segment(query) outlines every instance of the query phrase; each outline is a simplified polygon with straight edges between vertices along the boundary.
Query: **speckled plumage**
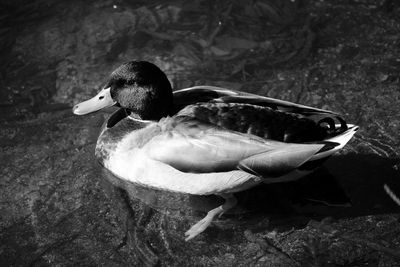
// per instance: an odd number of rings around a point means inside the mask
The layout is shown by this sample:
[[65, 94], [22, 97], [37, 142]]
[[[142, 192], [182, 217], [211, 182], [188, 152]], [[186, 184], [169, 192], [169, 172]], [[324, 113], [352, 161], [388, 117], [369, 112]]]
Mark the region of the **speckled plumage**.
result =
[[314, 121], [299, 114], [285, 112], [266, 107], [259, 106], [251, 104], [237, 103], [205, 102], [207, 103], [199, 103], [188, 106], [176, 115], [192, 116], [202, 121], [222, 127], [231, 130], [256, 135], [263, 138], [286, 142], [305, 142], [323, 140], [328, 134], [328, 129], [319, 125]]

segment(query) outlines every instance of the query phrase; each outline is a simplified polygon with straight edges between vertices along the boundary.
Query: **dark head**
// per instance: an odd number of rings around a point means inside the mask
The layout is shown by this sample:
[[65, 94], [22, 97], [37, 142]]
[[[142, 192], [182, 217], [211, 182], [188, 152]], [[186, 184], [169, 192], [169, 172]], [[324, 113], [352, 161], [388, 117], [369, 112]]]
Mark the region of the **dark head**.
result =
[[122, 65], [112, 72], [108, 81], [100, 93], [91, 99], [76, 105], [73, 109], [73, 112], [78, 115], [86, 114], [109, 106], [116, 105], [136, 114], [143, 120], [158, 120], [170, 114], [173, 106], [173, 98], [171, 85], [163, 71], [153, 64], [145, 61], [131, 61]]

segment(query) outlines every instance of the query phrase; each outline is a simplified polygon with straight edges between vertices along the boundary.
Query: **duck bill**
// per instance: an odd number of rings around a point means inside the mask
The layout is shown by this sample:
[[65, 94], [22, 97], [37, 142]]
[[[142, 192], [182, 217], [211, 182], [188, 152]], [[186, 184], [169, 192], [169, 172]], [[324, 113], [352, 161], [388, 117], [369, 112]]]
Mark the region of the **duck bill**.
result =
[[82, 102], [78, 104], [73, 107], [73, 113], [77, 115], [83, 115], [100, 110], [101, 109], [106, 108], [112, 106], [116, 104], [116, 101], [113, 100], [110, 93], [110, 88], [105, 88], [100, 91], [96, 96], [86, 101]]

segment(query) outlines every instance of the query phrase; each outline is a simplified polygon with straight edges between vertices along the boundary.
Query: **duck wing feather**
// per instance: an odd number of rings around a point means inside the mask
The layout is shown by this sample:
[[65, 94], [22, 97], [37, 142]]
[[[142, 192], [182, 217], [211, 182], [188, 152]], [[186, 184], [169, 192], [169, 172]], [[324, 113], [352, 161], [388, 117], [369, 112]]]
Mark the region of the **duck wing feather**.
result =
[[197, 86], [174, 91], [174, 104], [177, 111], [188, 105], [200, 102], [207, 102], [212, 101], [228, 103], [244, 103], [267, 107], [287, 112], [291, 112], [306, 115], [320, 115], [325, 114], [338, 115], [340, 114], [328, 110], [316, 108], [287, 101], [266, 97], [244, 92], [241, 92], [224, 88], [211, 86]]
[[244, 134], [237, 132], [228, 130], [198, 121], [192, 118], [182, 117], [176, 118], [168, 118], [159, 122], [159, 126], [162, 130], [160, 134], [151, 139], [151, 140], [141, 148], [149, 158], [165, 163], [183, 172], [196, 173], [201, 173], [224, 172], [235, 170], [241, 170], [257, 176], [272, 178], [288, 173], [308, 160], [316, 153], [324, 147], [324, 144], [291, 144], [270, 140], [266, 140], [250, 134]]

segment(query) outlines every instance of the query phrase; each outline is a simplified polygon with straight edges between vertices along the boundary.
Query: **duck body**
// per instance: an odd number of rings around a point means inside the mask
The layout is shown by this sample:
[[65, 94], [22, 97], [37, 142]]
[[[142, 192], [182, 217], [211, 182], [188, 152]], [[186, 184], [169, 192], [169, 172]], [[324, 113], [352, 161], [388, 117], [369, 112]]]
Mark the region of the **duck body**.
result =
[[[104, 125], [96, 145], [96, 156], [103, 166], [122, 179], [157, 189], [200, 195], [240, 192], [261, 183], [272, 183], [293, 180], [310, 173], [313, 169], [302, 168], [306, 163], [326, 158], [335, 152], [334, 148], [340, 146], [339, 143], [322, 138], [329, 135], [324, 128], [307, 118], [296, 113], [290, 113], [272, 109], [263, 102], [264, 106], [244, 103], [250, 94], [240, 93], [223, 88], [199, 86], [174, 92], [174, 101], [180, 109], [174, 116], [162, 118], [158, 121], [148, 121], [132, 118], [128, 115], [111, 127]], [[229, 98], [229, 102], [223, 102], [223, 96], [239, 95], [238, 100]], [[291, 143], [283, 142], [290, 138], [299, 139], [304, 143]], [[202, 97], [198, 95], [206, 95], [209, 100], [205, 102], [195, 102]], [[326, 146], [333, 148], [323, 153], [316, 153]], [[125, 112], [119, 109], [112, 117]], [[269, 140], [268, 135], [275, 138]], [[265, 117], [271, 117], [270, 122]], [[257, 98], [261, 103], [262, 97]], [[289, 136], [290, 131], [295, 132]]]
[[[93, 111], [90, 105], [98, 106], [119, 104], [121, 108], [112, 114], [103, 126], [97, 142], [95, 154], [97, 158], [104, 167], [121, 179], [156, 189], [198, 195], [218, 194], [226, 199], [226, 203], [210, 212], [186, 233], [188, 240], [205, 230], [216, 215], [224, 212], [236, 203], [232, 194], [255, 186], [261, 183], [271, 183], [295, 180], [310, 173], [349, 141], [357, 130], [357, 126], [346, 124], [342, 118], [336, 113], [289, 102], [212, 86], [198, 86], [175, 91], [169, 94], [164, 92], [151, 111], [144, 105], [157, 97], [157, 91], [169, 86], [163, 76], [156, 79], [159, 85], [152, 87], [151, 82], [146, 81], [141, 85], [137, 78], [140, 74], [129, 74], [133, 67], [127, 63], [113, 73], [107, 87], [92, 99], [75, 106], [74, 113], [81, 115]], [[132, 104], [121, 105], [121, 102], [129, 102], [128, 98], [135, 98]], [[155, 73], [146, 72], [145, 77], [159, 74], [157, 68]], [[134, 82], [123, 76], [134, 75]], [[171, 99], [170, 103], [163, 103], [162, 98]], [[125, 79], [125, 84], [115, 81], [121, 78]], [[155, 111], [158, 107], [164, 111]], [[141, 107], [135, 110], [135, 105]]]

